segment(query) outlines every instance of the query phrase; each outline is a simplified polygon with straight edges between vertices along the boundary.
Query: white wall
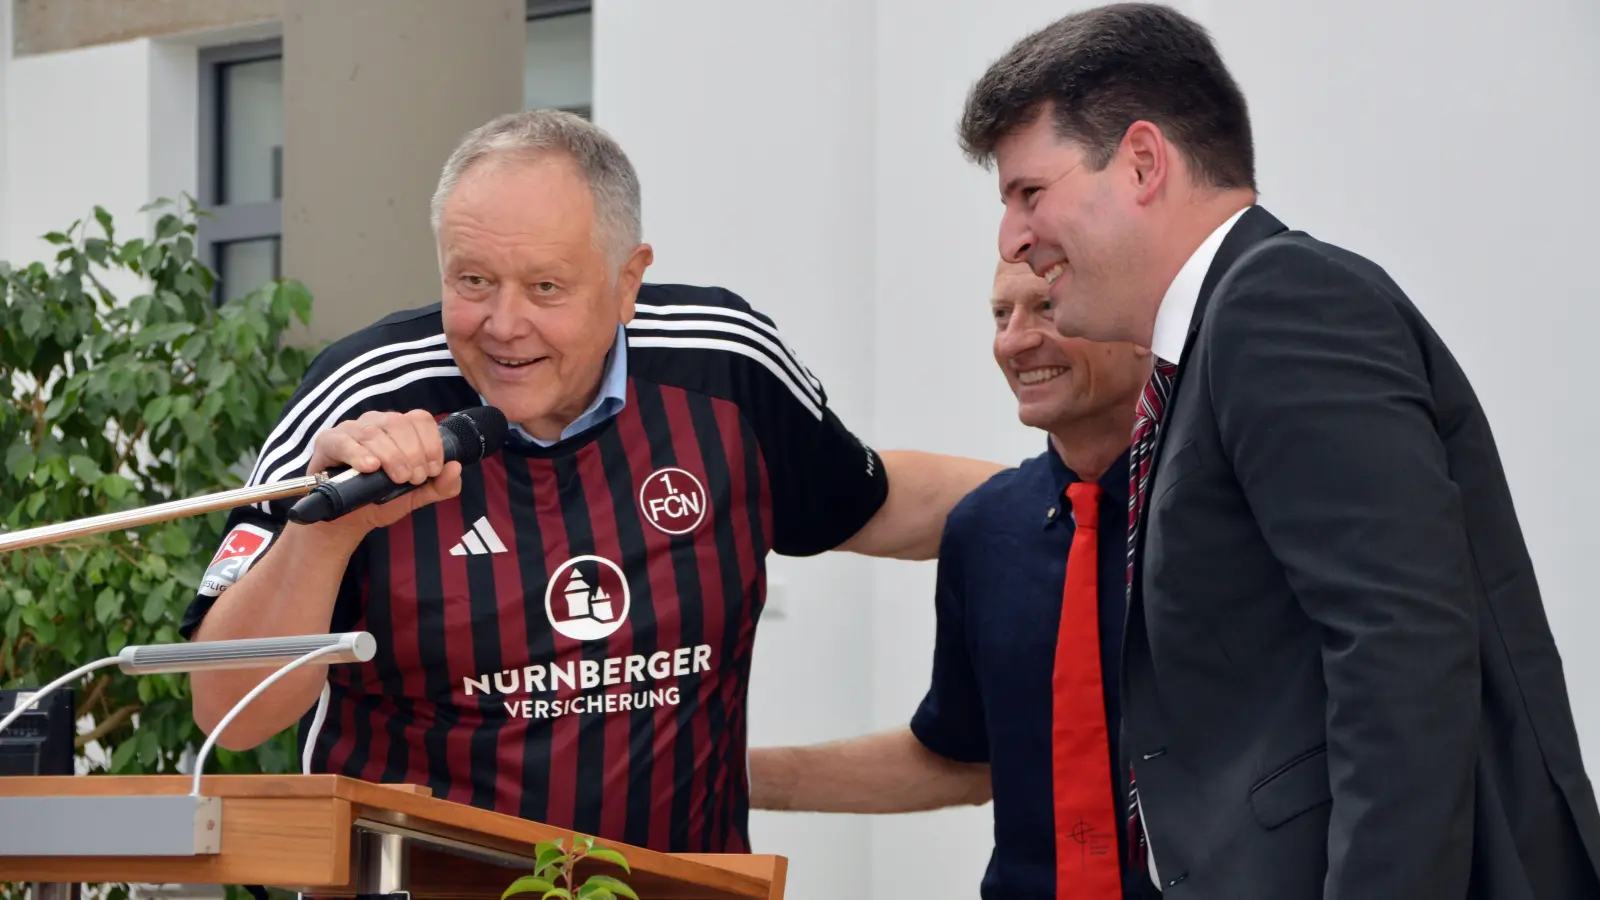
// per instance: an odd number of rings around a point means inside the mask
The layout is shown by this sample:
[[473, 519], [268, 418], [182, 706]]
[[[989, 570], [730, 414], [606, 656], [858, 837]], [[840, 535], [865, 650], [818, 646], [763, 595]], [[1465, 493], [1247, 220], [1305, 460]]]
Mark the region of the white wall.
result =
[[7, 152], [9, 127], [8, 108], [8, 82], [12, 51], [11, 23], [12, 3], [0, 3], [0, 254], [9, 250], [10, 219], [9, 182], [7, 175]]
[[[871, 438], [873, 358], [871, 151], [871, 6], [858, 0], [768, 4], [643, 1], [597, 4], [595, 16], [595, 114], [628, 149], [642, 180], [646, 238], [657, 251], [651, 281], [718, 282], [772, 315], [792, 345], [828, 388], [836, 410]], [[798, 560], [774, 559], [771, 571], [788, 618], [762, 628], [755, 652], [758, 661], [749, 702], [752, 743], [800, 742], [853, 735], [872, 726], [870, 563], [840, 556]], [[857, 896], [868, 869], [869, 821], [757, 815], [751, 826], [757, 846], [770, 852], [792, 849], [791, 898]]]
[[[96, 203], [111, 213], [120, 239], [148, 235], [155, 214], [141, 215], [138, 209], [158, 197], [196, 192], [196, 83], [198, 72], [194, 48], [160, 41], [137, 40], [116, 44], [10, 59], [4, 73], [3, 149], [0, 153], [0, 198], [4, 198], [4, 258], [16, 264], [53, 258], [52, 248], [39, 236], [82, 219], [91, 223]], [[132, 284], [117, 284], [115, 290], [131, 290]]]
[[[622, 139], [644, 178], [646, 233], [659, 254], [652, 277], [727, 284], [773, 315], [827, 385], [844, 418], [880, 447], [908, 446], [1013, 461], [1041, 450], [1041, 438], [1022, 428], [990, 357], [985, 303], [999, 210], [992, 176], [965, 163], [953, 140], [955, 122], [969, 83], [1017, 37], [1087, 3], [851, 0], [775, 5], [706, 0], [606, 0], [596, 10], [596, 119]], [[1433, 321], [1472, 377], [1495, 427], [1566, 665], [1588, 764], [1600, 771], [1600, 660], [1583, 643], [1600, 625], [1581, 566], [1600, 544], [1600, 527], [1588, 513], [1600, 504], [1585, 450], [1600, 442], [1593, 392], [1569, 387], [1584, 368], [1600, 318], [1586, 261], [1600, 241], [1600, 183], [1583, 175], [1588, 150], [1600, 142], [1600, 9], [1587, 0], [1475, 3], [1470, 15], [1443, 16], [1429, 0], [1358, 0], [1342, 4], [1281, 4], [1266, 0], [1192, 0], [1175, 4], [1210, 27], [1252, 104], [1263, 202], [1291, 225], [1368, 254], [1389, 268]], [[925, 689], [932, 640], [931, 565], [826, 558], [774, 561], [787, 619], [763, 624], [751, 701], [752, 743], [810, 742], [904, 723]], [[847, 894], [971, 898], [987, 858], [989, 808], [860, 821], [849, 817], [752, 816], [757, 851], [787, 853], [796, 900]]]

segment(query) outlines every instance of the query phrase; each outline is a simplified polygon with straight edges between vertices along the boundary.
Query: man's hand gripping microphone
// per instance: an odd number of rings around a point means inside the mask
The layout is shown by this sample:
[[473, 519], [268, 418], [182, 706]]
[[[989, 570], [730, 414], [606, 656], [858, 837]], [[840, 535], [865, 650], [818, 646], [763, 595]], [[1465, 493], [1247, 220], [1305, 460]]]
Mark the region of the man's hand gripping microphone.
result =
[[[321, 522], [337, 518], [365, 505], [385, 503], [413, 490], [420, 485], [394, 482], [381, 470], [366, 474], [350, 468], [320, 484], [294, 504], [287, 514], [290, 521], [303, 524]], [[445, 462], [456, 461], [465, 466], [477, 463], [500, 449], [504, 442], [508, 427], [504, 413], [493, 407], [477, 407], [452, 414], [438, 423]]]

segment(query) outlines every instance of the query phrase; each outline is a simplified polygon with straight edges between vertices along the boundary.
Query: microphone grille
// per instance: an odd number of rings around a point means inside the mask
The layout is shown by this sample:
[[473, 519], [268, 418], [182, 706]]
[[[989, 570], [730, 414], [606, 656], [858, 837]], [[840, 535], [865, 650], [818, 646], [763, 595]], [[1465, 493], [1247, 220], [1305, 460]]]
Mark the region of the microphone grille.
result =
[[494, 407], [485, 406], [465, 410], [446, 417], [441, 423], [441, 427], [453, 435], [460, 450], [458, 461], [465, 465], [477, 463], [485, 456], [495, 453], [503, 446], [508, 430], [507, 420], [502, 412]]

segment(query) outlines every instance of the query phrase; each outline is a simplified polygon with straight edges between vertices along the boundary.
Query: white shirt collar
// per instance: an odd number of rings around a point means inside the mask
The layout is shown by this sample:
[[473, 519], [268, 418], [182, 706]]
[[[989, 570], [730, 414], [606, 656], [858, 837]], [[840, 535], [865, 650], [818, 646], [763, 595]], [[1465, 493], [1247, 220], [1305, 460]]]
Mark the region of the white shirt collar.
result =
[[1170, 284], [1157, 311], [1152, 337], [1151, 349], [1159, 359], [1175, 364], [1179, 363], [1202, 285], [1221, 243], [1237, 221], [1250, 207], [1246, 206], [1235, 213], [1213, 231], [1196, 249]]

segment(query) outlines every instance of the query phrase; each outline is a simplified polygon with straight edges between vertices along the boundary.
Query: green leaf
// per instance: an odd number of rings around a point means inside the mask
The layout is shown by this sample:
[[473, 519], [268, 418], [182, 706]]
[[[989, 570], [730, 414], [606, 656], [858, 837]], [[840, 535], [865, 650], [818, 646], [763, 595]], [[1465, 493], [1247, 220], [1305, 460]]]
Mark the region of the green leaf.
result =
[[531, 876], [521, 876], [510, 884], [502, 894], [502, 900], [517, 894], [538, 892], [545, 893], [554, 890], [555, 886], [551, 882]]
[[293, 315], [304, 324], [310, 324], [311, 296], [309, 291], [303, 283], [289, 278], [278, 283], [274, 289], [273, 304], [273, 313], [279, 318], [280, 324], [288, 324], [288, 312], [292, 311]]
[[622, 854], [617, 851], [607, 848], [597, 848], [589, 851], [588, 858], [602, 860], [613, 863], [631, 874], [631, 869]]
[[101, 206], [97, 205], [94, 208], [94, 214], [95, 218], [101, 227], [108, 240], [114, 238], [114, 229], [111, 215]]
[[31, 306], [23, 309], [20, 320], [21, 331], [24, 337], [32, 338], [40, 332], [44, 324], [44, 312], [42, 308], [37, 306]]
[[169, 394], [153, 398], [146, 406], [144, 412], [144, 419], [148, 428], [166, 419], [171, 409], [173, 399]]
[[94, 460], [86, 456], [74, 455], [69, 458], [69, 463], [74, 477], [84, 481], [98, 481], [104, 474]]
[[604, 885], [596, 884], [592, 878], [580, 887], [577, 893], [577, 900], [615, 900], [615, 895]]
[[191, 552], [192, 544], [188, 534], [180, 528], [172, 527], [162, 531], [162, 545], [167, 555], [176, 558], [184, 558]]
[[174, 288], [181, 294], [196, 296], [204, 296], [207, 291], [196, 276], [187, 271], [179, 274], [174, 283]]
[[552, 864], [564, 858], [566, 854], [562, 849], [551, 845], [539, 844], [543, 849], [537, 851], [535, 874], [544, 874]]
[[143, 607], [141, 617], [146, 624], [153, 624], [161, 619], [166, 610], [165, 598], [159, 592], [151, 591], [146, 597]]
[[221, 363], [211, 374], [206, 387], [208, 392], [221, 391], [236, 374], [237, 368], [234, 362], [230, 360]]
[[[213, 390], [208, 392], [200, 408], [202, 416], [209, 421], [214, 421], [228, 400], [227, 395], [219, 391]], [[212, 384], [213, 389], [220, 386]]]
[[114, 500], [122, 500], [132, 488], [132, 482], [126, 478], [119, 475], [111, 474], [100, 479], [99, 484], [100, 489], [109, 497]]
[[139, 260], [145, 249], [146, 244], [143, 238], [136, 238], [123, 245], [119, 257], [122, 264], [131, 266], [135, 261]]
[[11, 478], [20, 482], [28, 477], [32, 473], [35, 463], [35, 457], [27, 442], [17, 442], [7, 452], [5, 458], [5, 468]]
[[129, 642], [129, 636], [124, 630], [111, 630], [107, 636], [107, 653], [110, 655], [117, 655]]
[[111, 762], [111, 769], [113, 773], [125, 771], [133, 761], [137, 750], [137, 743], [133, 740], [125, 740], [113, 752]]
[[[35, 621], [31, 623], [35, 639], [42, 644], [47, 646], [56, 640], [58, 628], [55, 622], [51, 619], [40, 617]], [[30, 607], [30, 611], [38, 608]]]
[[183, 224], [176, 215], [169, 213], [161, 216], [157, 223], [156, 234], [156, 240], [165, 240], [175, 236], [183, 230]]
[[60, 245], [67, 245], [72, 243], [71, 238], [65, 234], [60, 232], [53, 231], [44, 235], [43, 239], [53, 244]]
[[559, 898], [559, 900], [573, 900], [571, 893], [563, 888], [558, 888], [545, 893], [541, 900], [551, 900], [551, 898]]
[[185, 322], [172, 322], [164, 324], [151, 326], [141, 329], [137, 337], [137, 343], [141, 346], [154, 346], [171, 344], [179, 338], [192, 333], [196, 327], [193, 323]]
[[121, 609], [122, 598], [113, 587], [107, 586], [98, 595], [95, 602], [95, 618], [101, 625], [107, 625], [117, 616]]
[[159, 291], [158, 298], [167, 310], [177, 319], [187, 319], [187, 310], [183, 301], [178, 295], [170, 291]]
[[598, 885], [604, 888], [610, 893], [633, 900], [639, 900], [638, 895], [625, 883], [611, 876], [597, 874], [589, 877], [582, 888], [586, 889], [590, 885]]

